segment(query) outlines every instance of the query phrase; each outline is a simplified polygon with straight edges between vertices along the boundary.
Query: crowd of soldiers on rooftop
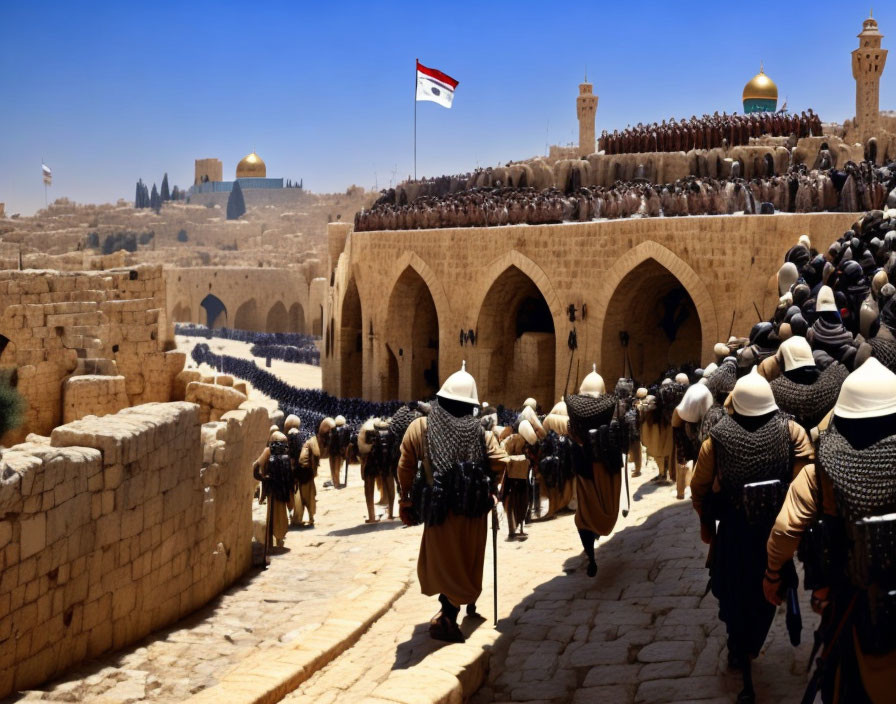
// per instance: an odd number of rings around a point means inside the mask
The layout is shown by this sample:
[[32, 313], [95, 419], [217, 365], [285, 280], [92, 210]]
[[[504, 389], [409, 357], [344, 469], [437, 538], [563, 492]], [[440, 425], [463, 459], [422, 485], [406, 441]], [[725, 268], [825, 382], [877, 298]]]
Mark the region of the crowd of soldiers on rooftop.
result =
[[613, 187], [581, 186], [572, 181], [565, 190], [504, 187], [476, 188], [443, 196], [422, 196], [406, 206], [384, 201], [356, 214], [355, 231], [397, 230], [575, 222], [615, 218], [791, 212], [803, 213], [829, 211], [855, 212], [882, 208], [896, 184], [896, 166], [877, 167], [871, 162], [849, 162], [841, 169], [808, 169], [804, 164], [791, 168], [787, 174], [747, 180], [740, 178], [740, 162], [732, 162], [730, 178], [718, 179], [692, 176], [670, 184], [654, 185], [641, 178], [631, 182], [617, 182]]
[[657, 152], [674, 152], [748, 145], [750, 139], [766, 135], [774, 137], [788, 137], [793, 135], [799, 138], [822, 135], [822, 124], [819, 116], [810, 109], [799, 114], [761, 112], [744, 115], [720, 113], [678, 120], [674, 118], [647, 125], [642, 124], [609, 133], [604, 129], [598, 141], [598, 150], [611, 155], [619, 154]]

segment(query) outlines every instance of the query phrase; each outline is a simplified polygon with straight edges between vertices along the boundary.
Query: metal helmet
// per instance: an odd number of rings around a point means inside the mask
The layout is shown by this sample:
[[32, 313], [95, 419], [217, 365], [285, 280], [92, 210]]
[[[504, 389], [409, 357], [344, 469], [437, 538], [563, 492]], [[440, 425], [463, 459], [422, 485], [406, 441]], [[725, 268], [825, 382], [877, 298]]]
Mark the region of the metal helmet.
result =
[[531, 423], [527, 419], [520, 422], [518, 428], [518, 432], [524, 439], [528, 445], [535, 445], [538, 441], [537, 435]]
[[780, 344], [779, 352], [783, 361], [784, 371], [791, 371], [798, 368], [809, 366], [816, 366], [811, 347], [805, 337], [799, 336], [792, 336]]
[[437, 393], [437, 397], [443, 399], [457, 401], [470, 404], [479, 405], [478, 394], [475, 379], [466, 371], [465, 360], [460, 370], [452, 374], [446, 379], [441, 388]]
[[731, 393], [731, 402], [735, 411], [741, 415], [754, 417], [764, 415], [778, 409], [771, 387], [768, 381], [758, 373], [758, 369], [754, 367], [752, 371], [739, 379]]
[[579, 389], [579, 394], [595, 397], [601, 396], [606, 393], [605, 383], [602, 377], [596, 372], [596, 364], [593, 364], [593, 369], [583, 380]]
[[877, 358], [871, 357], [847, 377], [842, 386], [834, 410], [835, 416], [846, 418], [872, 418], [896, 413], [896, 376], [882, 364]]
[[528, 407], [533, 410], [537, 410], [537, 402], [534, 398], [530, 397], [523, 402], [523, 407]]

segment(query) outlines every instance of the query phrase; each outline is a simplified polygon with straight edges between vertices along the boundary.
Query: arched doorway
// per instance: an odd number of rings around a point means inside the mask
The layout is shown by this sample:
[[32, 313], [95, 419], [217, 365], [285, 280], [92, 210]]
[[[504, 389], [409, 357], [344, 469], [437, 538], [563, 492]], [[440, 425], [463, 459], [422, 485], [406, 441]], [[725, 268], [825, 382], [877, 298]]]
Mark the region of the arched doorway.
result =
[[277, 301], [269, 310], [266, 319], [265, 331], [270, 333], [279, 332], [291, 332], [289, 321], [289, 316], [285, 306], [281, 301]]
[[289, 318], [290, 332], [305, 333], [305, 315], [303, 307], [300, 303], [296, 302], [290, 307], [289, 314]]
[[234, 326], [236, 329], [261, 332], [263, 331], [260, 321], [257, 304], [253, 297], [240, 305], [237, 310], [234, 320]]
[[172, 322], [192, 322], [192, 316], [189, 304], [185, 302], [179, 302], [174, 308], [172, 312]]
[[341, 374], [341, 396], [346, 397], [360, 397], [362, 393], [362, 323], [361, 304], [356, 282], [351, 279], [343, 300], [340, 320], [341, 324], [340, 366]]
[[555, 327], [552, 313], [544, 296], [531, 278], [515, 266], [509, 266], [493, 283], [483, 301], [478, 318], [476, 348], [481, 399], [494, 405], [501, 403], [516, 408], [528, 397], [533, 397], [544, 408], [550, 408], [554, 401], [555, 367]]
[[[669, 368], [690, 364], [697, 366], [701, 363], [702, 333], [700, 319], [693, 300], [684, 286], [668, 269], [653, 258], [648, 258], [631, 270], [622, 278], [608, 302], [603, 327], [600, 371], [611, 387], [619, 376], [632, 376], [644, 385], [654, 382]], [[620, 333], [628, 333], [628, 348], [623, 347]]]
[[214, 328], [227, 327], [227, 309], [221, 300], [213, 294], [207, 294], [200, 304], [201, 307], [205, 309], [206, 315], [206, 321], [205, 323], [208, 328]]
[[413, 267], [408, 266], [398, 278], [389, 299], [388, 316], [387, 344], [392, 354], [397, 354], [398, 380], [398, 395], [387, 397], [414, 400], [426, 399], [435, 394], [439, 387], [438, 365], [439, 361], [439, 322], [433, 297], [425, 281]]

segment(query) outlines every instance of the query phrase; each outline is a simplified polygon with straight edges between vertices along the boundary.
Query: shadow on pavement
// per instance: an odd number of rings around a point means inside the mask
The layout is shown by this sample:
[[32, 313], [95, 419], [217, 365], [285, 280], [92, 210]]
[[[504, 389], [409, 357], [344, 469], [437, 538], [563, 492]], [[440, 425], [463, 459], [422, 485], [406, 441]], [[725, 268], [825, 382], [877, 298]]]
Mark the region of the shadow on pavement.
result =
[[397, 518], [393, 520], [383, 519], [376, 523], [362, 523], [351, 528], [337, 529], [329, 532], [325, 535], [336, 537], [340, 537], [371, 533], [381, 531], [389, 531], [402, 528], [403, 525]]

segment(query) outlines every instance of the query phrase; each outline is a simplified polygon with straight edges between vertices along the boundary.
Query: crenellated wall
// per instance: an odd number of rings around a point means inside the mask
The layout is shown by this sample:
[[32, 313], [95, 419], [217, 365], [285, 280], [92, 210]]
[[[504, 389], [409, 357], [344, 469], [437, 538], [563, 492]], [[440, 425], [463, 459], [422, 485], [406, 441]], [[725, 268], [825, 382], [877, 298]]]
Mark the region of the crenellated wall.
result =
[[250, 567], [252, 530], [251, 503], [255, 483], [248, 467], [264, 446], [270, 420], [266, 410], [250, 401], [223, 415], [220, 421], [200, 425], [200, 408], [193, 403], [177, 402], [140, 405], [100, 419], [92, 416], [54, 429], [49, 438], [30, 435], [28, 442], [4, 451], [0, 476], [0, 697], [41, 683], [88, 658], [127, 645], [197, 609], [226, 588]]

